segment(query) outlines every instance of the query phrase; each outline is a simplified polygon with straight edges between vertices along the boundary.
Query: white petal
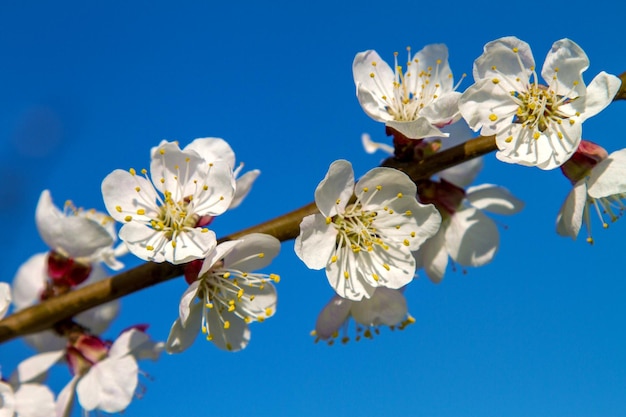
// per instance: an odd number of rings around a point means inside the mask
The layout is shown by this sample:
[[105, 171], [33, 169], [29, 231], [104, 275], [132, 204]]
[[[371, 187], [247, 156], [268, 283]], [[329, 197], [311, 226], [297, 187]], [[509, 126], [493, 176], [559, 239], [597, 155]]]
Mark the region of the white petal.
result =
[[542, 71], [543, 78], [557, 94], [571, 98], [583, 95], [585, 94], [585, 86], [582, 77], [582, 73], [589, 67], [589, 61], [587, 56], [583, 50], [575, 43], [568, 39], [561, 39], [553, 44], [546, 58]]
[[[514, 80], [519, 77], [522, 83], [526, 83], [531, 72], [530, 68], [534, 67], [535, 65], [531, 50], [528, 44], [513, 36], [509, 36], [490, 42], [485, 45], [483, 54], [475, 61], [473, 69], [473, 74], [476, 81], [483, 79], [496, 77], [500, 78], [504, 75]], [[516, 47], [517, 53], [513, 51]]]
[[[102, 182], [101, 189], [105, 206], [110, 215], [118, 222], [126, 223], [125, 217], [130, 216], [134, 221], [147, 222], [159, 215], [157, 203], [157, 193], [152, 183], [147, 179], [140, 175], [132, 175], [130, 172], [118, 169], [109, 174]], [[144, 210], [145, 214], [142, 215], [138, 214], [138, 210]]]
[[587, 187], [585, 181], [579, 181], [568, 195], [561, 208], [557, 216], [556, 230], [559, 235], [572, 237], [572, 239], [576, 239], [581, 227], [587, 198]]
[[499, 234], [495, 223], [479, 210], [472, 208], [466, 208], [455, 213], [450, 220], [450, 225], [446, 231], [446, 247], [452, 259], [461, 265], [468, 266], [480, 266], [490, 262], [493, 258], [499, 245]]
[[75, 398], [75, 388], [81, 376], [75, 375], [72, 379], [62, 390], [57, 397], [55, 409], [56, 409], [56, 417], [69, 417], [73, 407], [73, 403]]
[[445, 221], [442, 225], [440, 229], [435, 236], [425, 242], [420, 249], [420, 253], [423, 261], [424, 266], [423, 267], [429, 279], [436, 284], [440, 282], [443, 278], [447, 267], [449, 255], [445, 243], [445, 232], [449, 224], [449, 221]]
[[171, 354], [182, 352], [192, 345], [200, 331], [202, 320], [202, 311], [203, 307], [202, 303], [197, 303], [191, 306], [191, 310], [189, 314], [189, 320], [184, 327], [179, 319], [176, 320], [171, 327], [169, 335], [165, 345], [165, 350]]
[[269, 265], [278, 254], [280, 250], [280, 241], [274, 237], [270, 235], [258, 233], [254, 233], [245, 236], [241, 239], [242, 243], [238, 245], [234, 250], [224, 257], [224, 268], [231, 268], [246, 272], [255, 271], [264, 268]]
[[132, 354], [134, 350], [149, 340], [149, 336], [145, 333], [132, 327], [131, 329], [124, 331], [113, 343], [108, 353], [108, 358], [113, 359], [120, 358], [126, 355]]
[[376, 326], [381, 325], [394, 326], [401, 322], [407, 315], [407, 307], [406, 300], [401, 291], [378, 286], [371, 298], [362, 300], [358, 302], [353, 302], [351, 312], [353, 317], [357, 322], [367, 326]]
[[461, 94], [460, 92], [452, 91], [441, 95], [435, 100], [420, 111], [420, 116], [427, 118], [431, 124], [438, 127], [442, 127], [456, 122], [461, 117], [459, 112], [458, 105]]
[[[230, 206], [235, 194], [236, 182], [231, 167], [224, 161], [218, 161], [212, 163], [206, 167], [204, 174], [198, 177], [198, 184], [190, 183], [190, 193], [184, 196], [193, 195], [194, 198], [191, 204], [193, 212], [199, 215], [218, 215], [224, 213]], [[206, 190], [203, 189], [206, 185]]]
[[261, 171], [257, 169], [246, 172], [246, 173], [240, 177], [236, 179], [236, 189], [235, 194], [230, 204], [229, 209], [232, 209], [238, 207], [251, 190], [253, 184], [258, 176], [260, 175]]
[[[233, 313], [225, 310], [221, 313], [224, 323], [220, 320], [216, 309], [210, 309], [208, 313], [208, 329], [209, 333], [212, 337], [212, 342], [221, 349], [234, 352], [244, 349], [250, 341], [250, 331], [248, 326], [243, 320]], [[230, 324], [227, 330], [224, 324], [226, 321]]]
[[322, 309], [317, 319], [315, 328], [317, 336], [324, 340], [331, 338], [335, 332], [337, 332], [343, 323], [347, 320], [350, 313], [350, 309], [353, 302], [338, 296], [333, 296], [329, 303]]
[[581, 122], [595, 115], [609, 105], [619, 90], [622, 81], [614, 75], [608, 74], [603, 71], [598, 74], [587, 87], [585, 99], [584, 97], [585, 107], [580, 117]]
[[[511, 123], [515, 111], [517, 110], [518, 106], [513, 100], [508, 92], [504, 90], [490, 79], [485, 79], [478, 82], [467, 89], [462, 95], [459, 100], [459, 111], [469, 126], [475, 131], [481, 130], [481, 134], [486, 135], [491, 135], [496, 133], [502, 128], [496, 123]], [[492, 122], [493, 114], [497, 119]]]
[[[404, 173], [398, 170], [391, 168], [379, 167], [368, 171], [358, 182], [355, 190], [357, 195], [361, 201], [364, 210], [370, 210], [374, 211], [385, 206], [388, 202], [397, 198], [398, 194], [401, 194], [409, 199], [414, 199], [417, 190], [415, 185], [411, 179]], [[363, 191], [368, 188], [367, 192]]]
[[[385, 109], [385, 103], [382, 97], [393, 97], [393, 92], [394, 72], [384, 60], [373, 50], [368, 50], [357, 54], [353, 62], [353, 75], [355, 84], [357, 88], [357, 97], [362, 107], [366, 114], [375, 120], [382, 121], [390, 120], [392, 118]], [[374, 77], [370, 76], [374, 73]]]
[[11, 288], [8, 283], [0, 282], [0, 320], [4, 317], [7, 312], [12, 300], [11, 292]]
[[470, 187], [466, 191], [466, 197], [473, 207], [483, 210], [498, 214], [507, 215], [518, 213], [524, 207], [524, 203], [515, 197], [505, 188], [490, 184], [482, 184], [478, 186]]
[[204, 138], [198, 138], [193, 141], [184, 148], [183, 151], [193, 150], [207, 163], [211, 163], [219, 160], [226, 161], [229, 165], [231, 169], [234, 169], [235, 161], [235, 156], [234, 152], [228, 143], [223, 138], [209, 137]]
[[44, 290], [47, 279], [47, 253], [42, 253], [31, 256], [25, 263], [21, 265], [17, 272], [13, 282], [13, 302], [17, 310], [23, 309], [39, 302], [40, 293]]
[[188, 321], [190, 317], [190, 312], [193, 308], [195, 303], [197, 293], [200, 282], [199, 280], [196, 280], [187, 288], [181, 297], [179, 304], [179, 318], [183, 327], [186, 327]]
[[61, 360], [65, 354], [65, 350], [58, 350], [34, 355], [21, 362], [18, 366], [16, 372], [18, 383], [23, 383], [35, 380], [50, 369], [53, 365]]
[[65, 217], [53, 203], [49, 191], [45, 190], [41, 194], [36, 211], [36, 222], [39, 233], [46, 244], [52, 249], [64, 251], [71, 258], [91, 256], [99, 249], [112, 245], [113, 240], [107, 230], [98, 222], [84, 217], [76, 216]]
[[0, 417], [14, 417], [14, 413], [16, 404], [15, 396], [12, 387], [8, 384], [0, 381]]
[[15, 393], [15, 402], [17, 414], [20, 417], [49, 417], [55, 414], [55, 405], [54, 396], [48, 387], [38, 384], [22, 384]]
[[332, 162], [324, 179], [320, 182], [315, 191], [315, 201], [318, 208], [322, 215], [329, 217], [336, 215], [338, 211], [342, 211], [352, 196], [354, 189], [354, 174], [351, 163], [343, 159]]
[[387, 126], [391, 127], [405, 136], [410, 139], [420, 139], [428, 137], [445, 137], [449, 136], [433, 125], [429, 119], [420, 116], [416, 119], [411, 121], [397, 121], [393, 120], [385, 122]]
[[[453, 86], [453, 79], [450, 75], [452, 74], [448, 62], [448, 50], [446, 44], [431, 44], [426, 46], [415, 54], [412, 61], [410, 70], [414, 74], [418, 74], [422, 71], [432, 74], [429, 80], [431, 84], [437, 84], [441, 85], [441, 91], [447, 92], [452, 90]], [[416, 76], [411, 78], [415, 81], [420, 77]], [[417, 91], [413, 87], [410, 91]], [[415, 71], [413, 66], [418, 66]]]
[[218, 245], [208, 253], [204, 260], [200, 270], [197, 276], [201, 277], [212, 269], [218, 262], [222, 261], [224, 257], [234, 250], [236, 246], [240, 245], [244, 240], [232, 240], [223, 242]]
[[609, 157], [601, 162], [592, 169], [588, 181], [588, 192], [591, 197], [596, 198], [606, 197], [626, 192], [626, 148], [609, 154]]
[[300, 233], [295, 240], [294, 248], [297, 255], [306, 265], [308, 268], [317, 270], [325, 267], [329, 261], [333, 250], [334, 252], [337, 233], [336, 229], [332, 225], [326, 224], [326, 218], [320, 214], [315, 214], [304, 217], [300, 225]]
[[192, 180], [197, 180], [201, 185], [203, 178], [205, 162], [195, 151], [182, 151], [176, 142], [167, 142], [162, 144], [156, 149], [153, 150], [150, 168], [150, 173], [152, 182], [161, 193], [167, 191], [171, 192], [174, 201], [180, 201], [185, 197], [193, 195], [197, 186]]
[[99, 409], [110, 413], [119, 412], [125, 409], [130, 403], [133, 397], [138, 381], [138, 369], [136, 360], [131, 354], [120, 358], [107, 358], [91, 367], [90, 369], [79, 381], [76, 388], [78, 399], [82, 407], [88, 411]]
[[254, 320], [263, 319], [273, 316], [276, 312], [277, 298], [277, 292], [275, 286], [268, 282], [261, 287], [257, 285], [253, 286], [247, 284], [247, 280], [239, 279], [239, 287], [244, 290], [244, 296], [236, 304], [236, 311], [243, 317], [249, 317]]

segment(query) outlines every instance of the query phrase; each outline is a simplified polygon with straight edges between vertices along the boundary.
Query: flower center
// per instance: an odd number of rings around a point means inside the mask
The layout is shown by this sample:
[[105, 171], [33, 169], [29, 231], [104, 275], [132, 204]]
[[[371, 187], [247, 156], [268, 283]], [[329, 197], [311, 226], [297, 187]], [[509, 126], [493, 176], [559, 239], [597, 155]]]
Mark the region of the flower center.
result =
[[525, 127], [543, 132], [553, 123], [561, 124], [563, 120], [567, 119], [571, 116], [559, 110], [559, 106], [569, 101], [568, 97], [559, 96], [553, 91], [549, 90], [546, 86], [535, 83], [533, 83], [527, 92], [511, 92], [512, 96], [519, 106], [515, 115], [514, 122], [521, 124]]
[[200, 216], [194, 213], [190, 213], [192, 196], [185, 197], [183, 200], [178, 202], [173, 200], [171, 192], [165, 190], [163, 204], [159, 206], [158, 216], [150, 221], [151, 227], [157, 231], [163, 231], [166, 238], [170, 241], [177, 234], [187, 228], [195, 228]]
[[378, 245], [386, 249], [386, 247], [374, 225], [374, 221], [378, 213], [361, 209], [361, 204], [353, 204], [348, 206], [343, 214], [339, 214], [331, 219], [333, 225], [338, 232], [336, 244], [337, 249], [348, 245], [355, 254], [362, 250], [373, 251], [374, 245]]

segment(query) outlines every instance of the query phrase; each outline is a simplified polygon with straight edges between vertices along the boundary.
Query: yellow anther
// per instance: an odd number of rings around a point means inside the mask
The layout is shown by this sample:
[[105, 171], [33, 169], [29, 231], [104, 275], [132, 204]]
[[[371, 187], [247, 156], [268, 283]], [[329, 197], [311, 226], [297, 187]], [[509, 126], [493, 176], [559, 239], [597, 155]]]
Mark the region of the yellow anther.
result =
[[404, 214], [407, 216], [412, 216], [412, 212], [411, 210], [407, 210]]
[[436, 61], [436, 65], [437, 63], [438, 65], [442, 63], [442, 60], [441, 59], [437, 59]]
[[375, 67], [377, 65], [376, 61], [372, 61], [371, 64], [371, 65]]
[[490, 68], [495, 71], [497, 68], [495, 65]]
[[574, 125], [575, 123], [576, 122], [572, 119], [569, 119], [569, 121], [570, 125]]
[[176, 248], [176, 241], [172, 240], [171, 243], [172, 247], [175, 248]]
[[258, 256], [260, 258], [264, 258], [265, 256], [265, 254], [263, 253], [259, 253]]
[[244, 290], [240, 288], [238, 291], [237, 296], [239, 298], [241, 298], [244, 294]]
[[382, 190], [382, 186], [381, 185], [377, 185], [376, 188], [379, 192], [380, 191]]
[[206, 303], [205, 306], [207, 308], [211, 309], [215, 306], [211, 303]]
[[230, 305], [228, 308], [228, 312], [233, 312], [235, 309], [235, 305]]
[[165, 183], [165, 179], [163, 178], [161, 178], [160, 181], [163, 185]]
[[213, 336], [214, 335], [211, 334], [207, 335], [206, 339], [207, 341], [211, 341], [213, 340]]
[[512, 51], [515, 53], [518, 53], [518, 49], [519, 48], [515, 47], [513, 49], [512, 47]]
[[247, 315], [244, 319], [244, 322], [249, 324], [251, 322], [251, 318], [248, 316]]
[[229, 272], [225, 272], [223, 275], [224, 280], [225, 279], [228, 279], [231, 275], [231, 273]]
[[280, 276], [276, 274], [270, 274], [269, 276], [273, 281], [277, 283], [280, 282]]
[[397, 194], [397, 198], [402, 198], [403, 196], [403, 195], [401, 192]]
[[130, 222], [132, 220], [132, 216], [129, 215], [124, 218], [124, 219], [126, 222]]
[[386, 264], [381, 265], [388, 271], [390, 270], [390, 266], [389, 265], [385, 263]]
[[164, 149], [160, 149], [159, 152], [161, 155], [164, 155], [165, 151]]
[[404, 239], [403, 242], [403, 243], [405, 246], [409, 246], [410, 244], [409, 240], [408, 239]]
[[326, 217], [325, 221], [327, 225], [331, 223], [332, 221], [331, 217]]
[[505, 141], [506, 143], [510, 143], [513, 139], [513, 138], [514, 137], [510, 136], [506, 138]]
[[265, 312], [266, 316], [271, 316], [273, 312], [273, 310], [269, 307], [265, 309]]
[[206, 228], [202, 228], [201, 231], [201, 233], [206, 233], [210, 230]]
[[146, 250], [151, 251], [155, 250], [154, 249], [154, 247], [150, 245], [147, 245], [146, 248]]
[[122, 210], [121, 206], [116, 206], [115, 209], [117, 212], [122, 212]]
[[336, 200], [336, 204], [340, 204], [340, 199], [339, 198]]
[[227, 343], [226, 346], [227, 350], [230, 351], [232, 350], [232, 345], [229, 343]]
[[493, 84], [497, 84], [501, 81], [497, 78], [493, 78], [492, 80]]
[[230, 322], [229, 321], [225, 321], [223, 326], [225, 330], [226, 329], [229, 329], [230, 325]]
[[138, 215], [144, 215], [145, 213], [145, 209], [138, 209], [137, 212]]
[[365, 187], [361, 190], [364, 192], [368, 192], [369, 190], [369, 188], [367, 187]]
[[541, 135], [540, 134], [538, 131], [535, 131], [533, 134], [533, 138], [536, 140], [540, 138]]
[[141, 192], [139, 191], [141, 190], [139, 186], [137, 186], [136, 188], [135, 186], [135, 191], [137, 192]]
[[203, 185], [203, 190], [206, 191], [208, 190], [208, 186], [207, 185]]
[[498, 118], [496, 114], [493, 113], [489, 115], [489, 120], [493, 122], [497, 120]]
[[129, 171], [131, 175], [135, 176], [136, 174], [136, 172], [134, 168], [130, 168]]
[[372, 276], [375, 281], [379, 281], [380, 278], [379, 277], [377, 274], [373, 274], [373, 276]]
[[375, 75], [372, 71], [372, 73], [370, 73], [370, 77], [373, 78], [375, 77]]
[[349, 275], [348, 271], [344, 271], [344, 277], [345, 279], [349, 279]]
[[337, 256], [335, 255], [334, 254], [331, 258], [331, 262], [334, 263], [337, 261]]

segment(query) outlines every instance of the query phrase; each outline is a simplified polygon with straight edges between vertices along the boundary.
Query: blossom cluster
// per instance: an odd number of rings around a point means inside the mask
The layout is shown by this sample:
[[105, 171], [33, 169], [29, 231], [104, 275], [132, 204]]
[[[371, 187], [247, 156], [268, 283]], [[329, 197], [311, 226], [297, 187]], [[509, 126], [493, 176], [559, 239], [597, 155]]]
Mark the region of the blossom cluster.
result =
[[[355, 339], [372, 338], [380, 326], [403, 329], [416, 320], [409, 313], [404, 291], [421, 270], [434, 283], [441, 282], [450, 266], [479, 267], [493, 261], [500, 245], [500, 231], [489, 215], [516, 215], [525, 204], [504, 187], [491, 183], [472, 185], [483, 166], [480, 157], [448, 168], [427, 177], [412, 176], [388, 165], [420, 165], [433, 155], [470, 140], [477, 132], [495, 139], [497, 160], [548, 170], [560, 168], [573, 186], [557, 216], [557, 233], [576, 239], [584, 223], [591, 244], [591, 213], [596, 212], [604, 229], [626, 209], [626, 148], [610, 154], [598, 144], [582, 139], [582, 123], [602, 110], [613, 100], [621, 85], [619, 78], [601, 71], [587, 86], [581, 76], [590, 63], [582, 48], [567, 38], [554, 43], [546, 58], [539, 79], [529, 44], [511, 36], [489, 42], [473, 65], [474, 83], [462, 93], [454, 82], [445, 44], [428, 45], [413, 55], [409, 47], [405, 67], [394, 53], [393, 70], [373, 49], [356, 54], [352, 66], [357, 98], [367, 116], [383, 123], [394, 144], [377, 143], [365, 134], [362, 139], [366, 152], [386, 151], [389, 163], [357, 177], [349, 160], [335, 160], [313, 193], [316, 212], [301, 219], [294, 247], [295, 254], [309, 269], [323, 270], [334, 294], [317, 319], [314, 334], [317, 340], [350, 340], [350, 322], [355, 322]], [[162, 351], [175, 355], [188, 349], [200, 333], [217, 348], [233, 352], [245, 349], [251, 340], [250, 323], [262, 322], [276, 314], [278, 274], [263, 272], [280, 253], [281, 243], [275, 236], [251, 232], [230, 240], [219, 240], [211, 227], [217, 217], [242, 204], [260, 172], [255, 169], [242, 174], [230, 145], [222, 138], [208, 137], [194, 140], [186, 146], [163, 140], [149, 151], [149, 168], [112, 171], [100, 184], [106, 212], [76, 208], [69, 200], [61, 210], [54, 204], [49, 190], [42, 191], [35, 213], [36, 226], [49, 251], [33, 255], [18, 269], [12, 287], [0, 282], [0, 320], [12, 306], [16, 312], [108, 277], [107, 268], [116, 271], [125, 267], [119, 258], [129, 253], [145, 261], [181, 265], [187, 283], [165, 342], [154, 342], [146, 333], [147, 325], [131, 326], [112, 341], [103, 336], [120, 308], [115, 300], [56, 323], [53, 329], [24, 337], [38, 353], [20, 363], [10, 379], [0, 379], [0, 415], [41, 416], [69, 416], [75, 398], [84, 410], [124, 411], [136, 395], [140, 374], [138, 360], [158, 358]], [[72, 377], [56, 396], [44, 383], [46, 373], [55, 364], [66, 364]]]

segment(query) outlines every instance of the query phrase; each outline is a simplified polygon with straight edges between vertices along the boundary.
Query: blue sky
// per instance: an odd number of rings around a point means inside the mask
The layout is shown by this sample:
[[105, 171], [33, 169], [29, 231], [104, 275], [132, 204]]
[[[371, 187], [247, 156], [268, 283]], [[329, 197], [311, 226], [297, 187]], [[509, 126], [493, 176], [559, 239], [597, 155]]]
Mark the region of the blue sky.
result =
[[[470, 73], [459, 89], [470, 86], [472, 64], [486, 42], [510, 34], [529, 42], [539, 66], [553, 42], [568, 36], [586, 51], [592, 63], [585, 76], [587, 83], [601, 70], [616, 74], [626, 71], [626, 57], [623, 53], [623, 21], [611, 2], [600, 0], [582, 7], [560, 0], [541, 7], [494, 6], [492, 2], [414, 2], [385, 6], [380, 2], [188, 2], [177, 6], [163, 2], [16, 2], [0, 6], [0, 205], [0, 212], [5, 223], [0, 280], [10, 282], [18, 267], [33, 253], [46, 251], [33, 222], [36, 201], [42, 189], [50, 189], [56, 202], [72, 199], [78, 206], [104, 209], [99, 184], [112, 169], [148, 166], [150, 148], [163, 139], [178, 140], [183, 146], [198, 136], [224, 137], [247, 167], [263, 171], [245, 204], [214, 222], [218, 236], [238, 230], [307, 204], [332, 160], [350, 159], [358, 176], [379, 163], [380, 155], [365, 155], [360, 146], [360, 133], [369, 132], [375, 140], [385, 140], [383, 127], [364, 115], [355, 97], [351, 66], [355, 53], [374, 48], [387, 60], [410, 44], [415, 52], [430, 43], [447, 43], [454, 74]], [[570, 183], [557, 171], [547, 172], [503, 164], [490, 155], [476, 183], [501, 183], [527, 204], [517, 216], [499, 218], [502, 245], [493, 263], [481, 268], [449, 270], [441, 284], [434, 285], [423, 275], [405, 293], [416, 323], [400, 333], [383, 329], [375, 340], [329, 347], [310, 338], [317, 314], [333, 293], [321, 271], [308, 271], [295, 255], [290, 241], [270, 269], [281, 275], [278, 311], [273, 319], [252, 326], [252, 341], [245, 351], [234, 354], [223, 352], [200, 339], [183, 355], [162, 357], [157, 363], [143, 363], [145, 393], [126, 410], [126, 417], [151, 415], [216, 416], [422, 415], [427, 416], [626, 416], [626, 283], [622, 261], [626, 221], [620, 220], [605, 231], [596, 226], [594, 246], [556, 236], [554, 222]], [[150, 323], [151, 336], [165, 340], [186, 284], [181, 278], [124, 298], [121, 314], [106, 336], [112, 338], [132, 323]], [[583, 137], [602, 144], [609, 152], [623, 148], [625, 104], [617, 103], [584, 124]], [[25, 356], [24, 343], [16, 341], [0, 346], [0, 362], [7, 373]], [[52, 374], [51, 385], [58, 390], [70, 378], [66, 368]], [[128, 267], [139, 263], [130, 256], [124, 259]]]

